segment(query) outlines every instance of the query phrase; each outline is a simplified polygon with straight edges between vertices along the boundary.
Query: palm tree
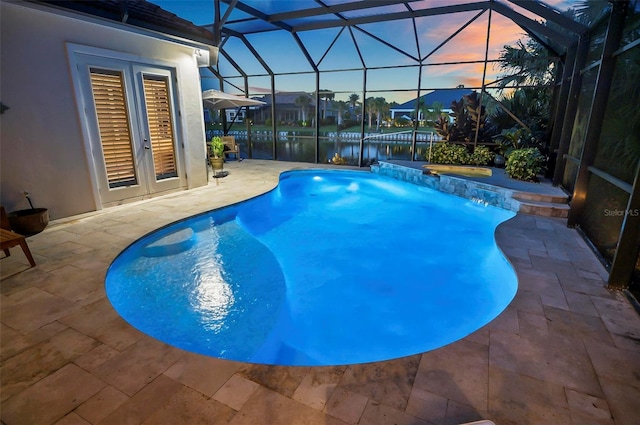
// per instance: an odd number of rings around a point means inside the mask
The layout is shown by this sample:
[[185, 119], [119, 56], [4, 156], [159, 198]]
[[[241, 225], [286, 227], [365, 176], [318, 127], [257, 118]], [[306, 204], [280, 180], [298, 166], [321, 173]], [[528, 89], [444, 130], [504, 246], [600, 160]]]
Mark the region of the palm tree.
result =
[[433, 125], [438, 118], [442, 115], [443, 105], [442, 103], [436, 101], [432, 103], [431, 107], [427, 112], [425, 116], [427, 126], [429, 122]]
[[371, 97], [370, 97], [365, 100], [365, 106], [366, 112], [368, 116], [368, 128], [371, 129], [372, 127], [372, 119], [374, 114], [376, 113], [377, 109], [375, 98]]
[[[532, 133], [534, 137], [543, 138], [547, 130], [551, 93], [551, 89], [521, 88], [506, 94], [499, 100], [502, 106], [493, 112], [491, 118], [492, 123], [501, 129], [509, 129], [517, 124], [521, 127], [526, 128]], [[516, 116], [519, 121], [516, 121], [511, 114]]]
[[584, 0], [578, 1], [575, 6], [566, 13], [573, 14], [577, 20], [587, 26], [591, 26], [608, 12], [610, 8], [610, 3], [599, 0]]
[[320, 89], [319, 94], [320, 100], [321, 98], [323, 102], [322, 113], [322, 119], [325, 119], [326, 117], [327, 101], [332, 100], [335, 98], [335, 93], [330, 90], [322, 89]]
[[417, 100], [417, 112], [416, 120], [420, 123], [425, 120], [427, 115], [429, 111], [429, 107], [428, 104], [427, 106], [423, 97], [419, 97]]
[[554, 60], [549, 57], [549, 52], [540, 44], [534, 40], [529, 39], [526, 44], [519, 40], [517, 41], [516, 46], [505, 46], [500, 54], [499, 68], [506, 72], [500, 76], [499, 88], [505, 88], [511, 84], [522, 85], [547, 86], [553, 83], [553, 79], [555, 72], [555, 67]]
[[308, 107], [311, 102], [311, 101], [310, 97], [306, 94], [302, 94], [295, 99], [295, 102], [296, 106], [300, 107], [302, 116], [302, 119], [303, 123], [306, 122], [306, 114]]
[[376, 128], [379, 131], [383, 115], [387, 113], [389, 109], [389, 104], [387, 103], [385, 98], [381, 97], [376, 97], [374, 100], [374, 105], [377, 119]]
[[349, 96], [349, 103], [351, 107], [354, 111], [355, 113], [355, 109], [358, 104], [359, 98], [360, 98], [358, 94], [354, 93]]
[[421, 97], [418, 101], [418, 121], [424, 121], [424, 126], [427, 126], [429, 122], [434, 123], [442, 113], [443, 106], [442, 103], [435, 101], [430, 105], [426, 105]]
[[[496, 110], [492, 115], [492, 123], [496, 126], [498, 131], [509, 129], [516, 123], [521, 126], [527, 127], [536, 139], [544, 141], [547, 130], [550, 108], [551, 95], [556, 69], [556, 64], [549, 51], [535, 40], [529, 39], [526, 43], [519, 40], [515, 46], [505, 46], [500, 54], [500, 69], [505, 71], [498, 85], [500, 89], [522, 85], [534, 87], [517, 88], [514, 92], [504, 94], [500, 100], [501, 108]], [[517, 120], [510, 116], [515, 115]]]
[[342, 125], [342, 119], [343, 121], [342, 114], [344, 110], [345, 110], [347, 106], [347, 102], [343, 101], [337, 101], [333, 103], [337, 109], [338, 114], [337, 119], [337, 124], [338, 126]]

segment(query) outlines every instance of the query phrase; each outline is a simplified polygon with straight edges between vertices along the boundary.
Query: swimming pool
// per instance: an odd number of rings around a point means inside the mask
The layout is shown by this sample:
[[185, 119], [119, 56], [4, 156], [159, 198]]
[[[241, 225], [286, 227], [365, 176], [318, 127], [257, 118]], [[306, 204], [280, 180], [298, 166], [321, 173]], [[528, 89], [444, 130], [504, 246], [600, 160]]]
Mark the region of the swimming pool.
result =
[[156, 231], [133, 243], [114, 260], [106, 276], [106, 295], [121, 316], [140, 331], [179, 348], [220, 358], [257, 363], [288, 365], [344, 365], [389, 359], [431, 350], [465, 337], [494, 319], [510, 302], [518, 289], [515, 272], [496, 245], [493, 234], [497, 226], [515, 213], [370, 173], [338, 170], [307, 170], [282, 173], [278, 187], [261, 196], [184, 220]]

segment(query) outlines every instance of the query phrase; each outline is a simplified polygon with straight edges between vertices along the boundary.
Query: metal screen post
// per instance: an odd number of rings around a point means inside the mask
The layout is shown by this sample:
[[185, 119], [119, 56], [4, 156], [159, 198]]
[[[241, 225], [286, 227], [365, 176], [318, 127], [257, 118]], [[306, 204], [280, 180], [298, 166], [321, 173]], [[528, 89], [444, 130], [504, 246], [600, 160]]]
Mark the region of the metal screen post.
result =
[[636, 169], [636, 173], [625, 216], [621, 229], [617, 248], [613, 259], [608, 281], [608, 287], [615, 289], [622, 289], [628, 287], [631, 281], [640, 249], [640, 161]]
[[276, 99], [275, 80], [275, 76], [272, 72], [270, 75], [271, 87], [271, 95], [272, 99], [271, 106], [271, 112], [272, 122], [271, 126], [272, 130], [272, 150], [273, 160], [277, 160], [277, 150], [276, 145], [277, 141], [276, 124]]
[[586, 133], [573, 193], [572, 201], [568, 219], [568, 226], [574, 226], [579, 223], [585, 207], [589, 181], [589, 168], [594, 162], [612, 83], [612, 78], [615, 68], [615, 59], [612, 54], [619, 46], [622, 34], [623, 26], [627, 8], [627, 2], [615, 1], [613, 5], [605, 38], [601, 63], [599, 68], [594, 92], [591, 103], [586, 129]]
[[559, 185], [562, 181], [566, 165], [566, 160], [564, 157], [568, 152], [575, 118], [578, 108], [578, 101], [580, 94], [582, 82], [582, 76], [580, 71], [586, 62], [589, 46], [589, 39], [588, 34], [580, 35], [580, 39], [575, 47], [576, 51], [575, 60], [572, 67], [572, 76], [564, 118], [558, 144], [556, 163], [556, 167], [554, 171], [553, 184], [555, 186]]
[[[555, 167], [558, 167], [560, 163], [558, 156], [558, 151], [563, 122], [565, 121], [565, 116], [567, 108], [565, 106], [568, 102], [571, 85], [570, 79], [575, 63], [577, 49], [577, 45], [575, 48], [569, 48], [564, 61], [560, 85], [561, 85], [556, 102], [553, 124], [549, 143], [550, 147], [550, 155], [555, 152], [556, 156]], [[554, 181], [554, 185], [559, 184]]]
[[[250, 108], [247, 106], [245, 110], [245, 128], [247, 132], [247, 154], [249, 158], [252, 158], [252, 140], [251, 121], [253, 121], [249, 119], [249, 114]], [[249, 85], [248, 78], [245, 74], [243, 77], [244, 82], [245, 96], [248, 97], [249, 95]], [[237, 155], [238, 160], [241, 159], [239, 151]]]
[[320, 101], [321, 103], [320, 94], [320, 76], [318, 70], [315, 73], [316, 80], [315, 93], [316, 110], [315, 117], [316, 115], [315, 124], [315, 141], [314, 145], [315, 151], [315, 164], [319, 163], [320, 145]]
[[361, 132], [360, 137], [358, 166], [361, 167], [363, 166], [364, 158], [364, 143], [365, 121], [365, 111], [366, 97], [367, 75], [367, 71], [366, 67], [363, 71], [363, 97], [361, 111]]

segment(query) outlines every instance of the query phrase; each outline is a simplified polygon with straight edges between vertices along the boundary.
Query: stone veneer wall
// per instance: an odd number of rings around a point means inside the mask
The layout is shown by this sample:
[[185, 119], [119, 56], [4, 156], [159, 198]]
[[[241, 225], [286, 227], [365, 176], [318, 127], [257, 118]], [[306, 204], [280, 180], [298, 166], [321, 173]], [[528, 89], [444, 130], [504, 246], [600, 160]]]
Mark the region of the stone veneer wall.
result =
[[514, 191], [512, 190], [474, 181], [446, 175], [425, 175], [421, 169], [416, 169], [385, 162], [381, 162], [377, 165], [371, 165], [371, 172], [390, 177], [395, 179], [412, 183], [417, 185], [424, 186], [446, 193], [457, 195], [471, 200], [506, 209], [511, 211], [518, 212], [520, 207], [520, 202], [513, 198]]

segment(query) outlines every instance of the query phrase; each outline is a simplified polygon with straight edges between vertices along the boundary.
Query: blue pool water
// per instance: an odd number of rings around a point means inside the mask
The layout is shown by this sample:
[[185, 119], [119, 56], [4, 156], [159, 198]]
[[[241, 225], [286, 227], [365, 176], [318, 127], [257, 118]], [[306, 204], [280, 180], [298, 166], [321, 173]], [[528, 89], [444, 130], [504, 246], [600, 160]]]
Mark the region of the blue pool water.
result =
[[494, 319], [512, 301], [518, 286], [514, 271], [494, 242], [495, 227], [515, 213], [369, 173], [350, 171], [307, 170], [284, 173], [277, 188], [261, 196], [176, 223], [152, 233], [132, 244], [115, 259], [106, 276], [107, 297], [121, 316], [140, 331], [181, 349], [221, 358], [256, 363], [287, 365], [339, 365], [384, 360], [431, 350], [465, 337]]

